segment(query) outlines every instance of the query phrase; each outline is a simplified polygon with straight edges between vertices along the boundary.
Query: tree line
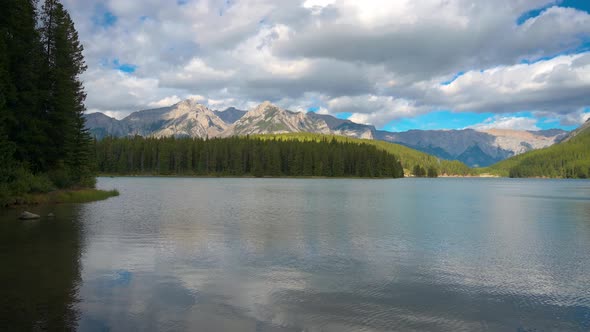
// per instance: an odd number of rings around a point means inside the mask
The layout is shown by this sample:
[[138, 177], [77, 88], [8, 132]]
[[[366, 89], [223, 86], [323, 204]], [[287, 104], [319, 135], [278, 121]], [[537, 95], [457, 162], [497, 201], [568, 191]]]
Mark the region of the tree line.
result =
[[377, 149], [385, 151], [398, 157], [406, 174], [421, 177], [427, 176], [434, 177], [441, 175], [472, 175], [476, 173], [464, 163], [456, 160], [444, 160], [422, 152], [398, 144], [377, 140], [370, 140], [360, 139], [343, 136], [329, 136], [320, 134], [308, 133], [289, 133], [287, 134], [273, 134], [255, 135], [261, 139], [280, 139], [289, 140], [294, 139], [304, 141], [320, 141], [327, 138], [336, 140], [340, 142], [348, 142], [368, 144], [376, 147]]
[[35, 0], [12, 0], [3, 2], [0, 12], [0, 199], [33, 191], [47, 191], [52, 189], [76, 186], [93, 187], [95, 181], [92, 157], [92, 139], [85, 128], [83, 114], [85, 110], [84, 101], [86, 96], [79, 76], [86, 68], [78, 35], [71, 17], [58, 0], [45, 0], [41, 7]]
[[509, 176], [514, 178], [529, 177], [570, 178], [590, 178], [590, 130], [586, 129], [567, 141], [542, 149], [530, 151], [525, 153], [500, 162], [488, 168], [490, 172], [503, 176]]
[[426, 169], [423, 167], [419, 165], [415, 165], [412, 172], [415, 177], [427, 177], [434, 178], [438, 177], [438, 172], [435, 167], [431, 166]]
[[229, 176], [311, 176], [334, 177], [387, 177], [394, 178], [403, 177], [403, 169], [396, 156], [370, 145], [324, 139], [319, 141], [309, 141], [270, 139], [262, 139], [254, 137], [240, 137], [205, 139], [195, 138], [145, 138], [137, 136], [125, 138], [116, 138], [110, 137], [94, 142], [98, 171], [105, 174]]
[[579, 134], [568, 141], [563, 143], [559, 143], [548, 148], [529, 152], [519, 158], [518, 163], [509, 169], [509, 177], [539, 177], [562, 178], [574, 178], [585, 179], [590, 178], [590, 131]]

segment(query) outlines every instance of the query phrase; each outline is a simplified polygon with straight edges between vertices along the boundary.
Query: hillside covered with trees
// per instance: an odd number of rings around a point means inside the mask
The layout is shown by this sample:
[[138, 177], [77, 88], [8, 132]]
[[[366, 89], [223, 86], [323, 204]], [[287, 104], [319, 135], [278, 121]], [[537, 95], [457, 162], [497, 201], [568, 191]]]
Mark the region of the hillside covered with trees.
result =
[[441, 159], [425, 153], [397, 144], [383, 141], [352, 138], [344, 136], [330, 136], [318, 134], [303, 133], [262, 135], [256, 136], [262, 139], [279, 139], [290, 140], [313, 141], [320, 141], [326, 139], [326, 137], [342, 142], [352, 142], [372, 145], [379, 149], [398, 156], [406, 174], [417, 176], [429, 176], [434, 177], [438, 175], [454, 175], [461, 176], [475, 174], [472, 169], [460, 161], [452, 161]]
[[508, 176], [517, 178], [524, 177], [574, 178], [590, 178], [590, 132], [589, 121], [581, 129], [572, 133], [570, 137], [563, 142], [559, 143], [547, 148], [528, 152], [508, 159], [491, 166], [487, 171], [503, 176]]
[[394, 178], [403, 177], [403, 169], [396, 156], [370, 145], [325, 138], [318, 141], [311, 141], [268, 139], [249, 137], [216, 138], [207, 140], [198, 138], [145, 138], [136, 136], [131, 138], [116, 138], [108, 137], [95, 143], [96, 158], [100, 172], [108, 174], [229, 176], [311, 176], [334, 177], [385, 177]]
[[58, 0], [47, 0], [40, 6], [34, 0], [14, 0], [3, 2], [0, 12], [0, 205], [8, 204], [7, 200], [18, 195], [34, 192], [45, 192], [58, 188], [93, 187], [95, 182], [91, 149], [91, 139], [84, 127], [85, 95], [79, 76], [86, 68], [82, 53], [83, 49], [70, 16]]

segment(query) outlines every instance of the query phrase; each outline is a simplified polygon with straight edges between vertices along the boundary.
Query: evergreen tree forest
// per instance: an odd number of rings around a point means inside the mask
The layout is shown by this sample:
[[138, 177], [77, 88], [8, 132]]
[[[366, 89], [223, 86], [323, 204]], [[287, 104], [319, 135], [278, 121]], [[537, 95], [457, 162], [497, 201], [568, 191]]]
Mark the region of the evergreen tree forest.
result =
[[509, 176], [514, 178], [529, 177], [570, 178], [590, 178], [590, 130], [586, 129], [566, 142], [556, 144], [547, 148], [531, 151], [508, 159], [491, 166], [490, 171], [503, 176]]
[[0, 12], [0, 203], [6, 198], [25, 193], [49, 191], [58, 188], [93, 187], [95, 182], [92, 155], [92, 140], [85, 128], [83, 114], [85, 110], [84, 101], [86, 96], [79, 76], [86, 68], [83, 56], [83, 50], [71, 17], [58, 0], [45, 0], [42, 4], [34, 0], [4, 0]]
[[336, 177], [385, 177], [394, 178], [403, 177], [403, 169], [396, 156], [371, 145], [325, 139], [318, 141], [309, 141], [270, 139], [263, 139], [255, 137], [238, 137], [209, 139], [179, 138], [145, 138], [138, 136], [129, 138], [116, 138], [108, 137], [94, 143], [99, 172], [109, 174], [146, 175], [189, 175], [212, 176], [309, 176]]
[[415, 177], [425, 177], [434, 178], [438, 177], [438, 173], [435, 167], [431, 166], [426, 169], [419, 165], [415, 165], [412, 172]]
[[320, 141], [327, 138], [336, 140], [340, 142], [350, 142], [360, 144], [366, 144], [374, 146], [378, 149], [385, 151], [398, 157], [405, 171], [405, 175], [413, 175], [419, 177], [427, 176], [432, 177], [437, 177], [440, 175], [454, 175], [463, 176], [475, 174], [473, 170], [461, 162], [456, 160], [444, 160], [428, 154], [398, 144], [377, 140], [370, 140], [354, 138], [343, 136], [331, 136], [309, 133], [291, 133], [287, 134], [274, 134], [256, 135], [261, 139], [273, 139], [311, 141]]

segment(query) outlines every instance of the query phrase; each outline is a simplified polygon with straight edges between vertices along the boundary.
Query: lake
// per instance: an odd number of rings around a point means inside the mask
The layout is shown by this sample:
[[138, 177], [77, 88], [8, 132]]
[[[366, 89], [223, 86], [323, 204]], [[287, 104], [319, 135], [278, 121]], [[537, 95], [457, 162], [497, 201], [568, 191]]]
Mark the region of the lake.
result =
[[0, 330], [163, 331], [581, 331], [590, 331], [590, 181], [491, 179], [401, 179], [397, 180], [303, 179], [135, 178], [99, 178], [98, 188], [119, 189], [121, 196], [88, 204], [29, 208], [34, 213], [56, 213], [56, 218], [33, 221], [15, 220], [21, 210], [0, 210]]

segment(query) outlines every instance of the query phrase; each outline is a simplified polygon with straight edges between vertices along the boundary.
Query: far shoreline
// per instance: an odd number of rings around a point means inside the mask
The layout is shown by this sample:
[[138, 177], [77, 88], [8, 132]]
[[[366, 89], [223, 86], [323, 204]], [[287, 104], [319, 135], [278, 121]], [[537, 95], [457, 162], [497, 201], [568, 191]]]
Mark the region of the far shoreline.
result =
[[259, 177], [255, 176], [246, 176], [226, 175], [222, 176], [206, 175], [190, 175], [186, 174], [178, 175], [165, 175], [143, 174], [127, 174], [123, 175], [105, 174], [101, 174], [96, 177], [107, 178], [183, 178], [222, 179], [322, 179], [335, 180], [342, 179], [375, 180], [390, 180], [413, 179], [435, 179], [439, 178], [444, 179], [524, 179], [555, 180], [589, 180], [587, 179], [576, 179], [552, 177], [532, 177], [512, 178], [505, 176], [491, 174], [473, 175], [440, 175], [436, 177], [424, 177], [406, 176], [397, 178], [389, 177], [337, 177], [315, 176], [263, 176]]
[[111, 174], [100, 174], [96, 177], [109, 178], [138, 178], [142, 177], [151, 178], [195, 178], [212, 179], [217, 178], [240, 179], [363, 179], [384, 180], [391, 179], [391, 180], [408, 178], [406, 177], [396, 177], [398, 178], [390, 177], [339, 177], [317, 176], [265, 176], [255, 176], [247, 175], [243, 176], [233, 175], [222, 175], [218, 176], [214, 175], [195, 175], [185, 174], [175, 175], [177, 174], [169, 175], [141, 174], [127, 174], [123, 175]]
[[174, 174], [169, 175], [147, 174], [126, 174], [122, 175], [118, 174], [101, 174], [96, 177], [107, 178], [198, 178], [209, 179], [220, 178], [235, 179], [335, 179], [348, 179], [371, 180], [384, 180], [411, 179], [418, 178], [425, 179], [448, 178], [507, 178], [502, 176], [490, 175], [485, 176], [475, 175], [440, 175], [436, 177], [417, 177], [410, 175], [406, 175], [402, 177], [395, 178], [391, 177], [339, 177], [317, 176], [253, 176], [249, 175], [245, 176], [229, 175], [223, 175], [219, 176], [211, 175], [198, 175], [182, 174], [178, 175]]

